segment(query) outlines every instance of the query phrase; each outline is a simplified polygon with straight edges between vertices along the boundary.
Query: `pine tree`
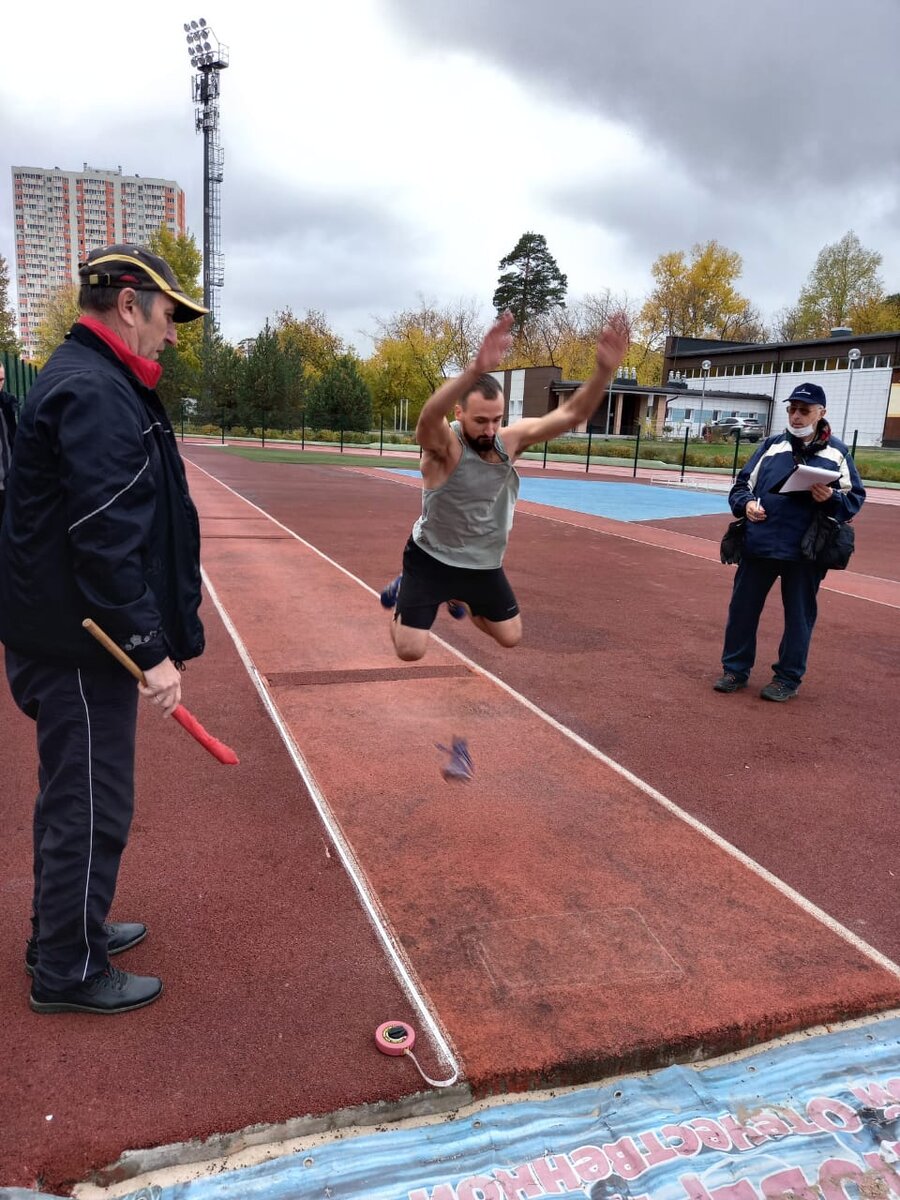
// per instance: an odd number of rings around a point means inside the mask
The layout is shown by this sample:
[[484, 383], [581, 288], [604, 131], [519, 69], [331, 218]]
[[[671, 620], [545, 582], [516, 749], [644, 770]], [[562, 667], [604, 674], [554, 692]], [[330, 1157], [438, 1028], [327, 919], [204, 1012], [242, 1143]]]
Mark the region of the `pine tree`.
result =
[[493, 299], [494, 306], [498, 313], [510, 309], [515, 319], [514, 332], [519, 333], [530, 319], [564, 305], [567, 288], [567, 276], [561, 272], [549, 250], [544, 236], [529, 231], [521, 236], [514, 249], [499, 262], [501, 272]]
[[7, 260], [0, 254], [0, 351], [6, 351], [16, 355], [20, 355], [21, 349], [16, 333], [15, 317], [9, 297], [9, 287], [10, 281]]
[[372, 428], [372, 401], [370, 392], [361, 374], [357, 360], [352, 354], [346, 354], [338, 357], [313, 384], [310, 390], [306, 413], [307, 425], [321, 429], [367, 431]]

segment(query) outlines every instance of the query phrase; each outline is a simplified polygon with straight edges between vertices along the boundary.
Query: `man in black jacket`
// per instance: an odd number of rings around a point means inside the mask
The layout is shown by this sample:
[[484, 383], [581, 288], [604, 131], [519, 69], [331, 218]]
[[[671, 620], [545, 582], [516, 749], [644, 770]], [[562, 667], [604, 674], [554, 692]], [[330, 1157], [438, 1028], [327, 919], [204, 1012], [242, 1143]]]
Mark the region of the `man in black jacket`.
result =
[[6, 493], [5, 488], [11, 462], [11, 454], [17, 422], [16, 416], [17, 410], [15, 397], [5, 390], [6, 373], [4, 364], [0, 361], [0, 526], [2, 523]]
[[[204, 640], [200, 619], [199, 525], [171, 424], [154, 389], [160, 377], [159, 352], [177, 341], [176, 324], [203, 316], [208, 311], [184, 294], [167, 262], [138, 246], [115, 245], [94, 251], [80, 268], [81, 317], [38, 375], [22, 411], [7, 489], [7, 512], [0, 536], [0, 640], [5, 644], [7, 677], [16, 704], [36, 722], [40, 785], [34, 813], [34, 889], [31, 938], [26, 949], [26, 969], [34, 976], [30, 1005], [37, 1012], [118, 1013], [152, 1003], [163, 988], [159, 978], [129, 974], [110, 966], [109, 956], [130, 948], [147, 934], [143, 924], [107, 922], [133, 811], [135, 733], [138, 692], [168, 716], [180, 701], [182, 662], [203, 652]], [[81, 626], [89, 616], [142, 667], [147, 685], [139, 685]]]

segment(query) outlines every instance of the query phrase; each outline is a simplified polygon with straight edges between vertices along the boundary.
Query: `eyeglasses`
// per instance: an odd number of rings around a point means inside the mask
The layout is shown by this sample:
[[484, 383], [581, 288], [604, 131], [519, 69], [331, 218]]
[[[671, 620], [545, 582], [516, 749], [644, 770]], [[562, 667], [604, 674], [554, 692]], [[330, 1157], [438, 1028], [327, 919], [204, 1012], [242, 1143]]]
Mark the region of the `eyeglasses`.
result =
[[793, 405], [787, 405], [787, 412], [790, 414], [795, 414], [799, 413], [805, 416], [812, 415], [812, 410], [809, 406]]

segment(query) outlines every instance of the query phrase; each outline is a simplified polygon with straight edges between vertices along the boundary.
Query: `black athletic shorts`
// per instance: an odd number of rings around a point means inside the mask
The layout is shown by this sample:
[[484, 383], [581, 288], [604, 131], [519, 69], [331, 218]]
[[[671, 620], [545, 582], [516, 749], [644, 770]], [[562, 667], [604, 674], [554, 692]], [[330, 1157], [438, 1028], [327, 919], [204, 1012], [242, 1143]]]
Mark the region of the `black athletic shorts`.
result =
[[504, 622], [519, 614], [517, 602], [502, 568], [490, 569], [475, 569], [450, 566], [436, 559], [420, 548], [410, 536], [404, 550], [402, 579], [396, 609], [402, 624], [410, 628], [431, 629], [440, 605], [452, 599], [463, 601], [473, 614], [492, 622]]

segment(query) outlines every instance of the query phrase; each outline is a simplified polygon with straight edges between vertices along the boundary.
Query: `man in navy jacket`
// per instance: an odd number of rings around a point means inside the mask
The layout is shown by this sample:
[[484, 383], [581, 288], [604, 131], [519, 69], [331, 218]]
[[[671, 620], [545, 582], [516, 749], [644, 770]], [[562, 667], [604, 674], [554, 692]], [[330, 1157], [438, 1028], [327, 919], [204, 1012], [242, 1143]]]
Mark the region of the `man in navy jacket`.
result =
[[[785, 431], [765, 440], [739, 474], [728, 498], [735, 517], [746, 517], [743, 554], [737, 569], [727, 622], [722, 660], [723, 674], [714, 684], [715, 691], [732, 693], [745, 688], [756, 657], [757, 628], [768, 593], [776, 579], [780, 579], [785, 625], [772, 680], [759, 694], [768, 701], [783, 702], [795, 696], [806, 670], [809, 646], [817, 614], [817, 592], [826, 570], [803, 556], [800, 544], [818, 509], [841, 523], [857, 515], [865, 499], [865, 490], [846, 446], [834, 437], [825, 418], [826, 393], [820, 386], [807, 382], [796, 387], [787, 400], [788, 421]], [[837, 481], [815, 483], [809, 491], [780, 491], [781, 486], [800, 464], [836, 472]]]
[[[176, 323], [198, 318], [208, 311], [184, 294], [167, 262], [139, 247], [115, 244], [92, 252], [80, 269], [80, 318], [32, 385], [19, 421], [0, 543], [0, 640], [5, 645], [7, 677], [16, 704], [36, 722], [40, 783], [34, 813], [34, 888], [31, 937], [26, 948], [25, 969], [34, 976], [30, 1003], [35, 1012], [119, 1013], [151, 1003], [163, 988], [158, 977], [133, 975], [110, 966], [109, 956], [128, 949], [147, 935], [143, 924], [107, 921], [133, 811], [135, 734], [138, 692], [168, 716], [180, 700], [183, 662], [202, 653], [204, 641], [200, 619], [199, 524], [171, 425], [154, 388], [161, 374], [158, 353], [177, 342]], [[143, 670], [147, 685], [139, 685], [81, 626], [86, 616], [94, 620]]]

